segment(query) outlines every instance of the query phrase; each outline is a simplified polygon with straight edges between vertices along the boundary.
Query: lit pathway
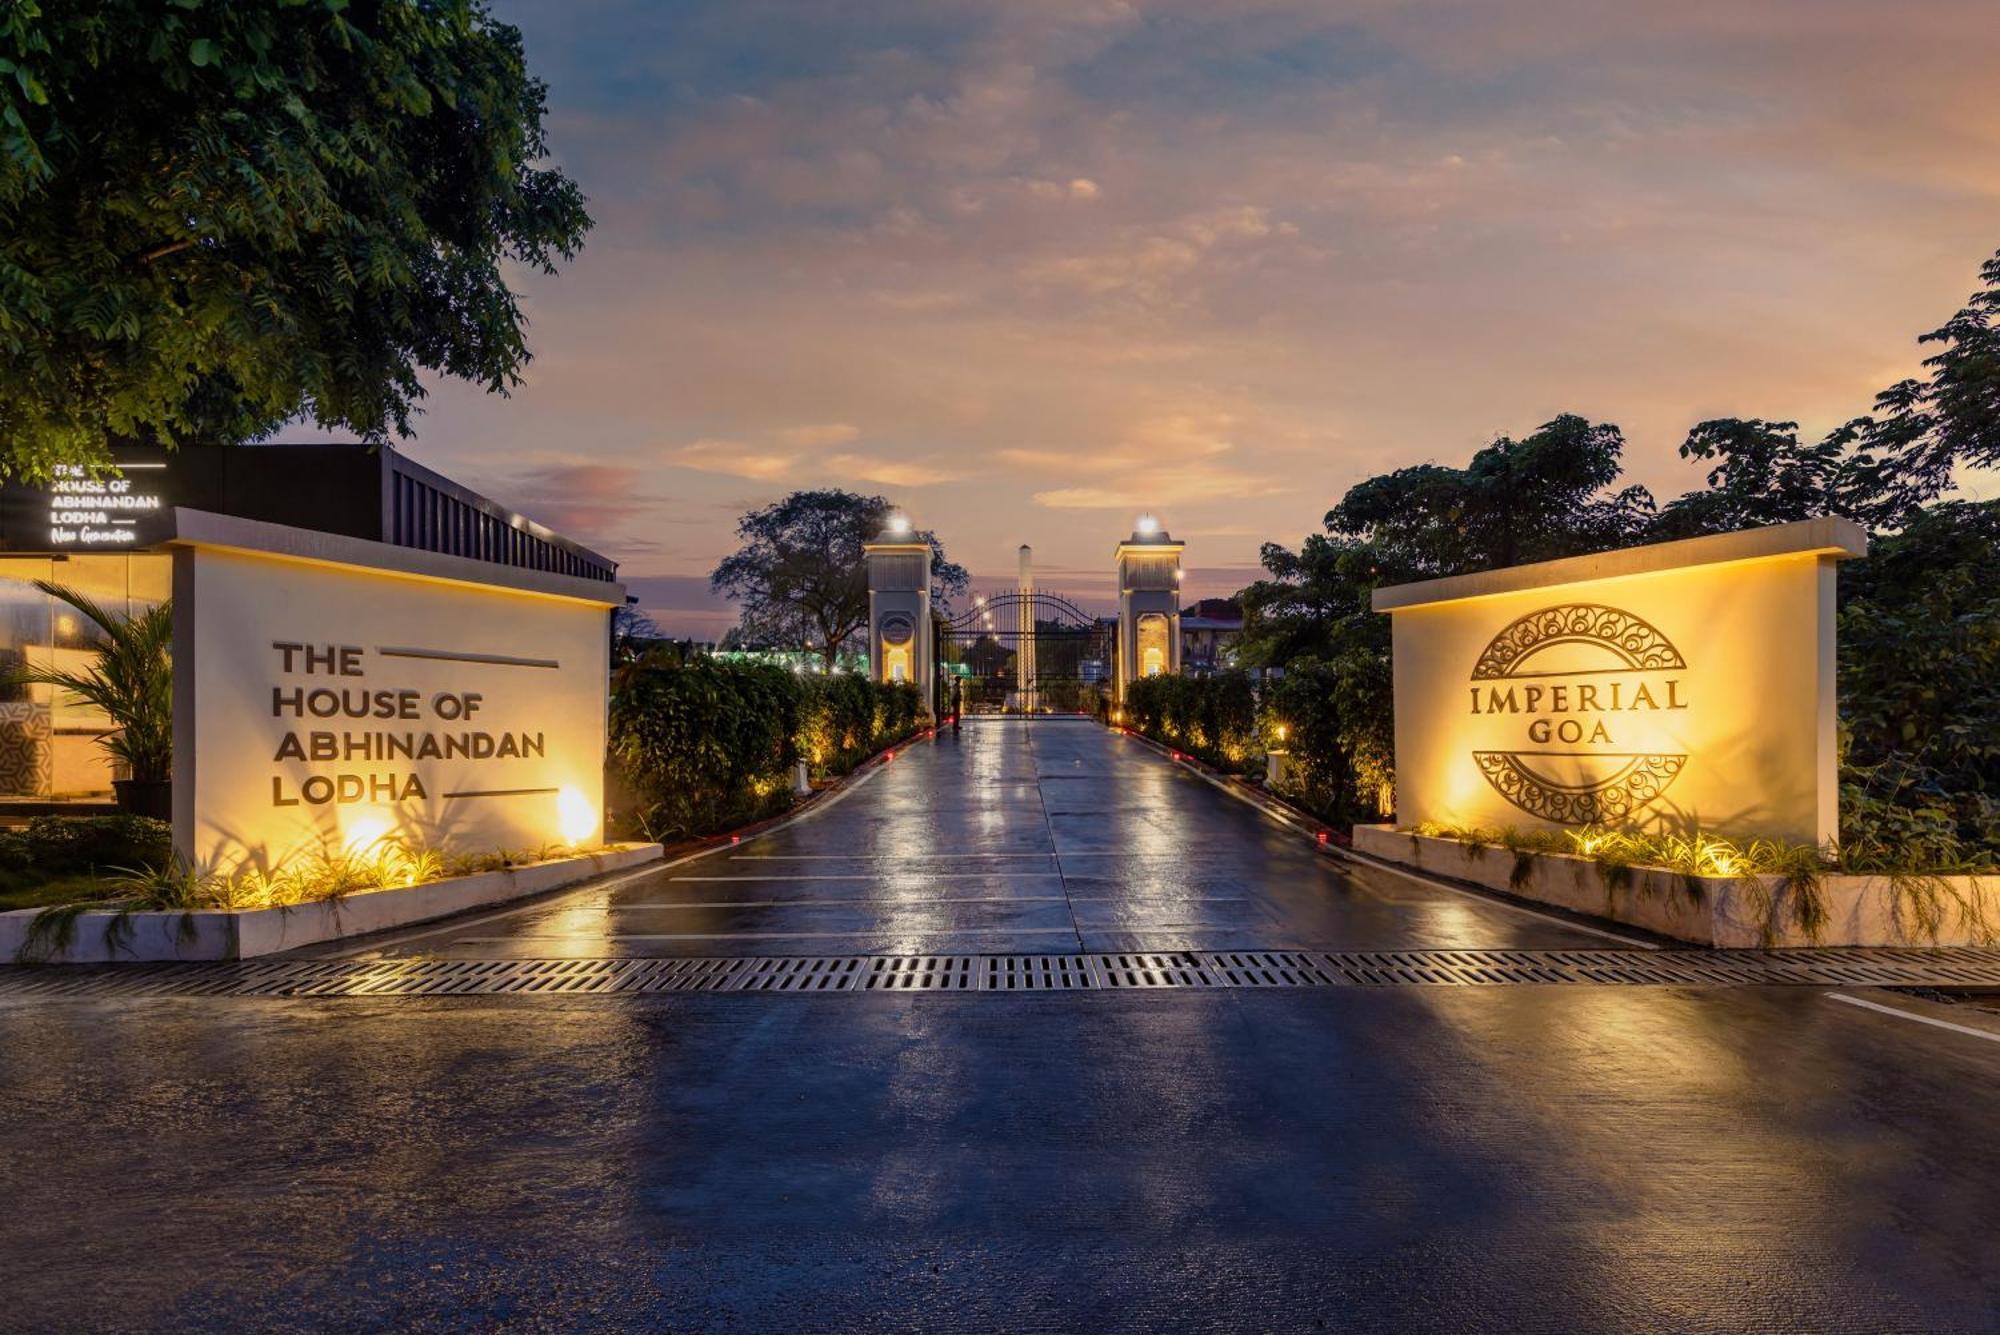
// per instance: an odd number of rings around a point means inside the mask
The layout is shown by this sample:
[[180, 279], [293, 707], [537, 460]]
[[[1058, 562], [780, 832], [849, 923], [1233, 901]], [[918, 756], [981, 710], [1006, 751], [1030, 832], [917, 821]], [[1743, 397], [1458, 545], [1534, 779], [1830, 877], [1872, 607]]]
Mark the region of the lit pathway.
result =
[[499, 915], [341, 947], [335, 954], [418, 953], [456, 957], [1062, 953], [1145, 950], [1508, 948], [1617, 948], [1622, 940], [1468, 893], [1341, 863], [1316, 852], [1302, 837], [1137, 742], [1087, 722], [980, 720], [910, 748], [831, 804], [780, 830], [706, 856]]

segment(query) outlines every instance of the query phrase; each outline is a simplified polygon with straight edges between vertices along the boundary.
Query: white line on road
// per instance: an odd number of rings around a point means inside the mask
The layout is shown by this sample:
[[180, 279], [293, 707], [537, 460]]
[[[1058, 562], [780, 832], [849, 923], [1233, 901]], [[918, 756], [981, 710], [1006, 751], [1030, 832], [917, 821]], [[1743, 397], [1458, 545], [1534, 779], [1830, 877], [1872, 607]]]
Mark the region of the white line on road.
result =
[[1833, 992], [1823, 994], [1835, 1001], [1992, 1042], [2000, 1042], [2000, 1032], [1977, 1028], [1922, 1015], [1863, 999]]
[[[725, 933], [655, 934], [620, 933], [602, 938], [603, 943], [669, 941], [756, 939], [774, 940], [892, 938], [985, 936], [996, 937], [1055, 936], [1075, 937], [1074, 928], [1027, 929], [990, 928], [961, 929], [878, 929], [855, 932], [810, 932], [776, 931]], [[548, 940], [575, 943], [577, 939], [574, 935], [522, 934], [503, 937], [461, 939], [459, 945], [517, 943]]]
[[[720, 876], [674, 876], [667, 879], [675, 883], [698, 882], [736, 882], [879, 881], [895, 877], [893, 872], [871, 873], [795, 874], [751, 874]], [[929, 880], [1028, 878], [1059, 879], [1060, 874], [1056, 869], [1038, 870], [995, 870], [964, 872], [944, 872], [913, 868], [905, 876], [919, 876]]]
[[1658, 944], [1593, 927], [1553, 915], [1541, 913], [1499, 898], [1475, 892], [1348, 849], [1343, 849], [1340, 856], [1369, 867], [1394, 874], [1430, 888], [1447, 890], [1488, 905], [1530, 917], [1575, 931], [1589, 934], [1647, 950], [1659, 950]]
[[999, 896], [981, 897], [908, 899], [898, 898], [865, 898], [831, 899], [815, 897], [808, 899], [722, 902], [618, 904], [606, 906], [606, 912], [627, 913], [677, 909], [794, 908], [814, 908], [826, 906], [867, 906], [886, 910], [918, 905], [1068, 903], [1069, 896]]
[[961, 853], [913, 854], [852, 854], [822, 855], [736, 854], [730, 856], [730, 861], [831, 861], [868, 862], [904, 862], [920, 860], [965, 860], [979, 858], [1033, 858], [1052, 860], [1057, 855], [1052, 852], [966, 852]]
[[[719, 853], [733, 845], [720, 843], [712, 847], [694, 850], [675, 858], [650, 864], [614, 879], [590, 882], [533, 897], [526, 904], [514, 904], [491, 913], [449, 919], [436, 926], [423, 926], [412, 932], [382, 933], [353, 938], [357, 944], [351, 949], [329, 952], [322, 958], [353, 959], [518, 916], [550, 910], [562, 902], [596, 894], [635, 879]], [[829, 797], [759, 832], [754, 838], [761, 838], [813, 817], [834, 806], [885, 770], [888, 762], [878, 762]], [[918, 737], [901, 744], [907, 748], [926, 738]]]

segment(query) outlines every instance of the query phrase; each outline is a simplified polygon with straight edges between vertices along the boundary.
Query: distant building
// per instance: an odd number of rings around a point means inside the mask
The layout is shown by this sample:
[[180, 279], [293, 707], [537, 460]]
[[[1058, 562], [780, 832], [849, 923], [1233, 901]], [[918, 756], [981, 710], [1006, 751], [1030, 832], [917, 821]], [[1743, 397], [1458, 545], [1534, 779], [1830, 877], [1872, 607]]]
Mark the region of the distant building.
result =
[[1233, 666], [1235, 642], [1242, 631], [1243, 615], [1240, 605], [1233, 599], [1207, 598], [1183, 610], [1180, 619], [1183, 671], [1189, 675], [1206, 675]]

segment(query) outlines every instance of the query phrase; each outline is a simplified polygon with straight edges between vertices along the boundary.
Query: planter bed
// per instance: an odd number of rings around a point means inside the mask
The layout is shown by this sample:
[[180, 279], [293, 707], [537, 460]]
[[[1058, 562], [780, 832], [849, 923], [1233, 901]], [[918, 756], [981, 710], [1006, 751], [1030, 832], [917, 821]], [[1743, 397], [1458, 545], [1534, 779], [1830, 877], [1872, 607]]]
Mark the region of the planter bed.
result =
[[[112, 928], [119, 915], [109, 911], [88, 911], [77, 916], [69, 948], [38, 962], [87, 963], [236, 960], [253, 958], [322, 942], [402, 927], [547, 892], [661, 858], [659, 844], [616, 844], [594, 853], [392, 889], [381, 889], [279, 908], [247, 910], [149, 911], [126, 914], [122, 927]], [[0, 963], [17, 961], [39, 909], [0, 913]]]
[[[1353, 846], [1357, 853], [1475, 884], [1507, 895], [1601, 917], [1699, 945], [1730, 948], [1829, 946], [1953, 946], [1993, 944], [1988, 933], [1964, 921], [1957, 903], [1944, 899], [1935, 935], [1923, 929], [1913, 898], [1887, 877], [1825, 873], [1818, 883], [1827, 918], [1815, 938], [1793, 923], [1788, 892], [1778, 876], [1691, 877], [1663, 868], [1631, 867], [1627, 883], [1607, 888], [1605, 869], [1589, 858], [1553, 853], [1516, 853], [1496, 845], [1475, 847], [1456, 840], [1408, 833], [1387, 825], [1355, 826]], [[2000, 876], [1936, 878], [1969, 902], [1984, 905], [1984, 921], [2000, 928]], [[1776, 900], [1775, 914], [1765, 907]]]

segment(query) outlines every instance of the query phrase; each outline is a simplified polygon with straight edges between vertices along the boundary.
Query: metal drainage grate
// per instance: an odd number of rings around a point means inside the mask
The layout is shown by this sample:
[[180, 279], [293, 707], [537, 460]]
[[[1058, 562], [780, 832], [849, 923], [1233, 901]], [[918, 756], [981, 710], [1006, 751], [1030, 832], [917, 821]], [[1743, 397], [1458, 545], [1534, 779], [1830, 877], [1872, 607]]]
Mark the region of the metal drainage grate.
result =
[[986, 991], [1068, 990], [1090, 989], [1097, 984], [1089, 969], [1089, 957], [1064, 955], [984, 956], [980, 987]]
[[1769, 951], [1505, 950], [1132, 952], [1091, 954], [447, 960], [416, 958], [364, 962], [270, 960], [237, 964], [150, 964], [110, 968], [54, 967], [0, 969], [0, 998], [229, 997], [316, 997], [643, 994], [674, 992], [912, 992], [1141, 991], [1194, 989], [1534, 985], [1746, 985], [2000, 987], [2000, 949], [1946, 949]]

